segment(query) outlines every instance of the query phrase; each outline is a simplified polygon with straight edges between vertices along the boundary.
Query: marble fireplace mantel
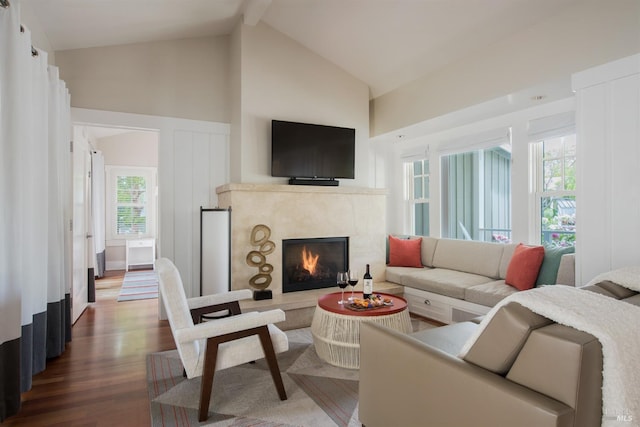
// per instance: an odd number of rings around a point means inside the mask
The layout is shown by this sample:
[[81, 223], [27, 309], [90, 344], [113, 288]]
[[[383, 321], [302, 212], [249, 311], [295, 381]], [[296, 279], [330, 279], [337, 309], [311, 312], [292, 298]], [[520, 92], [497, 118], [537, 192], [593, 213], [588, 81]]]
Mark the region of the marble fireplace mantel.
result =
[[250, 288], [249, 280], [259, 270], [246, 264], [246, 255], [256, 248], [250, 244], [251, 231], [256, 224], [266, 224], [271, 230], [271, 239], [275, 244], [276, 250], [267, 256], [267, 262], [273, 266], [271, 290], [275, 294], [282, 294], [282, 239], [317, 237], [349, 237], [349, 261], [352, 268], [356, 268], [362, 275], [367, 262], [371, 265], [373, 277], [383, 281], [386, 252], [385, 238], [386, 222], [386, 190], [356, 187], [328, 187], [230, 183], [216, 188], [220, 208], [231, 208], [231, 227], [232, 243], [231, 260], [232, 290]]

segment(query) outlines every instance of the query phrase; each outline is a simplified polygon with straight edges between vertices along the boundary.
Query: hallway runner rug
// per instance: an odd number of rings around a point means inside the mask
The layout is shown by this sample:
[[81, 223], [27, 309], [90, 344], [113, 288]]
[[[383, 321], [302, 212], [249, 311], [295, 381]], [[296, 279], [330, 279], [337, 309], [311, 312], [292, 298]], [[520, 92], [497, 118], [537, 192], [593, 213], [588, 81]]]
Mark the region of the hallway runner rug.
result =
[[129, 271], [125, 273], [123, 283], [118, 297], [118, 301], [126, 301], [158, 298], [158, 278], [157, 273], [153, 270], [145, 270], [143, 271]]

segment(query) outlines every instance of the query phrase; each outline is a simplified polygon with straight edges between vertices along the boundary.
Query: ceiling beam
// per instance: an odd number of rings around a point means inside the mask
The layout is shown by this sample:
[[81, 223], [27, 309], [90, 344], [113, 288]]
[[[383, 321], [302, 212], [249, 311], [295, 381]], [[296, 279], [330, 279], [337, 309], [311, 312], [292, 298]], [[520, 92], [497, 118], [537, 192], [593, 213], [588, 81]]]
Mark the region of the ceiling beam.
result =
[[245, 0], [244, 4], [243, 23], [250, 26], [255, 26], [262, 18], [271, 4], [273, 0]]

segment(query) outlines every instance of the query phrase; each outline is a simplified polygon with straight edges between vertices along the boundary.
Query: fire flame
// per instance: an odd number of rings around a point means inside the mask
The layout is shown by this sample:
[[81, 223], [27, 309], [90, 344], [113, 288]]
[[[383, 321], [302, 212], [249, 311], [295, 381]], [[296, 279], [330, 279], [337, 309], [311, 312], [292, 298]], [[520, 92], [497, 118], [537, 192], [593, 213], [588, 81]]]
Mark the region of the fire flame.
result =
[[307, 251], [305, 246], [302, 250], [302, 262], [303, 268], [307, 270], [311, 274], [309, 275], [314, 275], [319, 257], [319, 255], [312, 255], [311, 251]]

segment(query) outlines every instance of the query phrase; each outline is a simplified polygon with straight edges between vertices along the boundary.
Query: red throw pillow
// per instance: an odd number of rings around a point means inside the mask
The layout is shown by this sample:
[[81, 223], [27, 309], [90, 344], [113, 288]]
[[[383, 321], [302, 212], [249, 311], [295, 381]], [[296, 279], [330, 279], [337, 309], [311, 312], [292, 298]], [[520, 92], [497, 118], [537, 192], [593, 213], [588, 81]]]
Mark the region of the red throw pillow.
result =
[[417, 267], [423, 267], [421, 260], [421, 246], [422, 238], [410, 239], [400, 239], [389, 235], [389, 261], [388, 266]]
[[544, 258], [544, 246], [527, 246], [521, 243], [519, 243], [515, 250], [508, 266], [505, 280], [506, 284], [510, 285], [520, 290], [526, 290], [534, 287], [540, 268]]

